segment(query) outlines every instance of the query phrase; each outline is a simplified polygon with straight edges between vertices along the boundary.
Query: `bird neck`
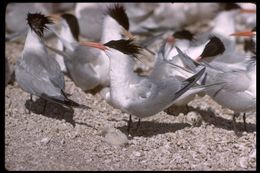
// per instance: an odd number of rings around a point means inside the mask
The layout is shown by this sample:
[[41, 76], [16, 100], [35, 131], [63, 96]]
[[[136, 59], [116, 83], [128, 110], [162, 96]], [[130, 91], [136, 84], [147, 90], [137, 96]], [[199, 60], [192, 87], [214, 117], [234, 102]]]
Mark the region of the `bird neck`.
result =
[[46, 48], [45, 47], [42, 40], [40, 38], [35, 32], [30, 29], [29, 29], [26, 39], [24, 47], [24, 50], [31, 50], [37, 52], [45, 51]]
[[135, 63], [131, 56], [130, 58], [129, 55], [124, 54], [116, 50], [112, 50], [112, 52], [110, 52], [110, 73], [111, 85], [113, 85], [120, 86], [120, 82], [123, 85], [125, 85], [125, 81], [131, 81], [132, 78], [136, 76], [136, 73], [134, 73], [133, 68]]
[[60, 36], [66, 40], [66, 41], [71, 42], [77, 42], [73, 35], [71, 30], [68, 24], [64, 23], [63, 22], [61, 29]]

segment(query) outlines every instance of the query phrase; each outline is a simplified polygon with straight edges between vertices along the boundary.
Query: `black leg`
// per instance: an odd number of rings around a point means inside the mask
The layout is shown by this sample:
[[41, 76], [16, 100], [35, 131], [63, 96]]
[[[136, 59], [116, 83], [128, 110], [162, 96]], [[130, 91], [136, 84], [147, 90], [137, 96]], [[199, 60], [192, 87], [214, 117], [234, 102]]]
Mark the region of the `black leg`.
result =
[[132, 122], [131, 113], [129, 116], [128, 127], [127, 132], [129, 136], [130, 133], [130, 129]]
[[46, 107], [47, 103], [47, 100], [44, 100], [44, 101], [43, 114], [45, 114]]
[[32, 99], [32, 94], [30, 94], [30, 101], [29, 110], [29, 114], [31, 114], [31, 109], [33, 100]]
[[244, 128], [245, 131], [247, 131], [246, 122], [246, 113], [244, 113], [243, 116]]

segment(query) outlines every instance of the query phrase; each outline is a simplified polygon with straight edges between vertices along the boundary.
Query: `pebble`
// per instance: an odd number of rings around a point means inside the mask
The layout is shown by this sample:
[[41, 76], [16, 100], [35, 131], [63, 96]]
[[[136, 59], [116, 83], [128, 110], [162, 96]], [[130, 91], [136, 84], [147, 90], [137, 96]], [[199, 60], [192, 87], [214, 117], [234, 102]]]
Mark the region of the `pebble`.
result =
[[202, 118], [200, 114], [196, 112], [192, 111], [191, 113], [190, 111], [187, 115], [186, 119], [188, 123], [195, 127], [199, 127], [202, 123]]
[[50, 139], [51, 138], [46, 137], [42, 139], [41, 142], [42, 143], [45, 145], [49, 143]]
[[117, 146], [121, 146], [126, 144], [128, 141], [128, 139], [126, 135], [119, 130], [114, 128], [115, 127], [105, 127], [102, 131], [102, 135], [104, 136], [104, 140], [110, 144]]
[[137, 151], [133, 151], [133, 155], [137, 157], [140, 157], [141, 155], [141, 153]]

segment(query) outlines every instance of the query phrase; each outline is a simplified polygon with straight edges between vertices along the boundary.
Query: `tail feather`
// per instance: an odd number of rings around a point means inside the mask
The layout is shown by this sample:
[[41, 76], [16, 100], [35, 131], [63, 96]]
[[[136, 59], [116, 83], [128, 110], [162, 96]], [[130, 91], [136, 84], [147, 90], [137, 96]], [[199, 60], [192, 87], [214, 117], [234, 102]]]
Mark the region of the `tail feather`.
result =
[[90, 107], [82, 104], [80, 104], [72, 100], [67, 97], [65, 92], [62, 90], [61, 91], [62, 93], [65, 98], [64, 103], [66, 106], [72, 107], [76, 107], [86, 109], [90, 109]]
[[177, 97], [178, 98], [193, 86], [200, 78], [204, 73], [205, 71], [205, 67], [202, 69], [197, 73], [189, 78], [182, 82], [182, 86], [181, 89], [176, 92], [174, 100], [175, 98], [177, 101]]

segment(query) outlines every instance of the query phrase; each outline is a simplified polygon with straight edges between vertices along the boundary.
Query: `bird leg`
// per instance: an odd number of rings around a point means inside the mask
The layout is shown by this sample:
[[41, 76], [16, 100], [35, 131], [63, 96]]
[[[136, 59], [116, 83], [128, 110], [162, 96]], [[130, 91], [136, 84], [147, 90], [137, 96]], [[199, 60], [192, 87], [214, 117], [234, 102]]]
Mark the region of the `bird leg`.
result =
[[44, 115], [45, 113], [47, 103], [47, 100], [44, 100], [43, 113]]
[[30, 94], [30, 101], [29, 110], [29, 114], [31, 114], [31, 110], [33, 99], [32, 98], [32, 94]]
[[129, 137], [130, 132], [130, 128], [132, 123], [131, 113], [129, 117], [129, 118], [127, 132]]
[[244, 128], [245, 131], [247, 131], [246, 124], [246, 113], [244, 113], [243, 116]]

